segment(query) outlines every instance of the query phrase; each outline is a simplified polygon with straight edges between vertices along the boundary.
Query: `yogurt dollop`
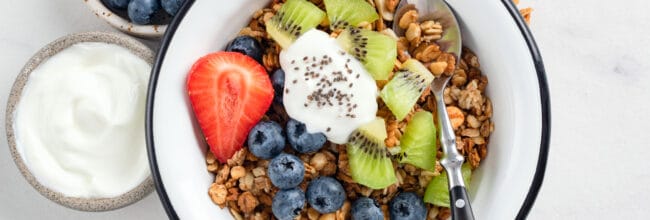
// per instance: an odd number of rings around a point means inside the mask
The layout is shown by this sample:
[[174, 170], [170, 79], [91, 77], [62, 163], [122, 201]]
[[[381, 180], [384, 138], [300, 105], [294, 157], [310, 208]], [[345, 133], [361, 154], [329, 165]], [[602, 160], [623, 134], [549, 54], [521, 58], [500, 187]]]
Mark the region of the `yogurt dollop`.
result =
[[149, 176], [144, 134], [145, 92], [151, 68], [149, 64], [123, 47], [104, 43], [78, 43], [58, 53], [44, 62], [32, 72], [24, 89], [16, 110], [15, 121], [17, 149], [28, 168], [38, 181], [47, 187], [68, 196], [88, 198], [108, 198], [118, 196], [136, 187]]
[[334, 143], [341, 144], [346, 143], [350, 134], [358, 127], [375, 119], [377, 110], [376, 98], [378, 93], [376, 83], [358, 60], [345, 52], [338, 44], [335, 39], [329, 37], [327, 33], [317, 30], [310, 30], [297, 39], [292, 45], [280, 53], [280, 64], [285, 73], [285, 90], [283, 96], [283, 103], [289, 116], [305, 124], [308, 132], [312, 133], [323, 132], [328, 140]]

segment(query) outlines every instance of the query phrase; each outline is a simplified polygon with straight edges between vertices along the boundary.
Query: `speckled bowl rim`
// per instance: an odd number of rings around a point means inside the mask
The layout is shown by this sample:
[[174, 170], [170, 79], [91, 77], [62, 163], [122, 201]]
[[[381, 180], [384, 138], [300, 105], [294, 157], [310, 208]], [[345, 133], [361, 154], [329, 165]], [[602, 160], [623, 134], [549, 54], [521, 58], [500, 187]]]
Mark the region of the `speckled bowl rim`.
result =
[[27, 62], [14, 82], [7, 104], [5, 127], [11, 155], [21, 173], [29, 183], [43, 196], [63, 206], [82, 211], [90, 211], [94, 212], [114, 210], [131, 204], [142, 199], [153, 191], [154, 187], [151, 176], [147, 177], [143, 182], [133, 189], [119, 196], [111, 198], [90, 198], [68, 197], [61, 193], [52, 190], [43, 185], [34, 177], [25, 164], [17, 149], [14, 131], [14, 121], [15, 111], [22, 95], [23, 90], [30, 76], [31, 72], [50, 57], [67, 48], [75, 44], [83, 42], [101, 42], [118, 45], [127, 49], [153, 66], [153, 63], [155, 54], [151, 49], [140, 42], [124, 35], [114, 33], [102, 32], [88, 32], [72, 34], [62, 37], [44, 47], [39, 51]]
[[137, 37], [152, 38], [158, 38], [162, 37], [166, 30], [168, 25], [141, 25], [135, 24], [115, 14], [102, 3], [101, 0], [84, 0], [84, 2], [95, 15], [103, 20], [115, 28], [123, 32]]

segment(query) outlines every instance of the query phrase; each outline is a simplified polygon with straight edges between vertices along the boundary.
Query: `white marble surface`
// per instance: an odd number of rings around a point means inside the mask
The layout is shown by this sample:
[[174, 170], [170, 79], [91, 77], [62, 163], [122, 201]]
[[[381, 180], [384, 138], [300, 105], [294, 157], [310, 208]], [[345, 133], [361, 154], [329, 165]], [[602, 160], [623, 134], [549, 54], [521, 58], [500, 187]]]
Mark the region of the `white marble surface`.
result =
[[0, 75], [0, 122], [0, 194], [0, 220], [54, 219], [89, 219], [122, 220], [165, 219], [166, 215], [155, 192], [136, 204], [114, 211], [99, 213], [80, 212], [66, 208], [50, 201], [34, 190], [20, 174], [10, 155], [5, 135], [4, 118], [7, 99], [14, 80], [26, 61], [43, 46], [61, 36], [71, 33], [87, 31], [114, 31], [112, 28], [94, 16], [81, 0], [2, 0], [0, 8], [0, 67], [2, 71]]
[[[526, 4], [534, 6], [532, 28], [545, 61], [552, 99], [552, 145], [545, 181], [535, 206], [529, 215], [530, 219], [644, 219], [650, 217], [650, 189], [650, 162], [644, 161], [650, 157], [650, 117], [650, 61], [650, 13], [650, 2], [645, 0], [628, 0], [623, 4], [602, 0], [521, 0]], [[94, 17], [79, 0], [3, 0], [0, 9], [0, 109], [2, 120], [0, 124], [0, 191], [0, 219], [164, 219], [165, 215], [156, 195], [152, 194], [142, 201], [120, 210], [102, 213], [87, 213], [70, 210], [47, 200], [30, 187], [17, 170], [10, 156], [4, 132], [4, 117], [5, 105], [13, 80], [29, 57], [45, 44], [68, 33], [99, 30], [113, 31], [110, 27]]]
[[650, 134], [650, 70], [650, 16], [647, 12], [650, 7], [650, 1], [644, 0], [611, 1], [601, 0], [538, 0], [534, 2], [535, 9], [531, 25], [544, 59], [550, 86], [552, 105], [552, 132], [551, 149], [545, 181], [536, 204], [529, 219], [650, 219]]

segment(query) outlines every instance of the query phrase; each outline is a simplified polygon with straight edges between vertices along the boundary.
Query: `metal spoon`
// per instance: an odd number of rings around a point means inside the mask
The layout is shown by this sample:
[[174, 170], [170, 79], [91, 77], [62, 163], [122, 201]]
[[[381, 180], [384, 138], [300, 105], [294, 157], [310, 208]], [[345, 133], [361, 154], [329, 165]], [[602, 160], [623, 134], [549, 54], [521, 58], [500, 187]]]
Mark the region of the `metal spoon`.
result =
[[[470, 203], [468, 194], [462, 177], [461, 168], [464, 161], [463, 155], [459, 154], [456, 147], [456, 140], [454, 132], [449, 119], [443, 97], [443, 92], [448, 82], [452, 76], [447, 76], [443, 75], [435, 79], [430, 87], [436, 99], [438, 121], [440, 126], [440, 139], [444, 155], [441, 162], [447, 173], [450, 196], [450, 203], [453, 220], [473, 220], [474, 216]], [[453, 54], [458, 62], [461, 54], [461, 37], [459, 25], [453, 12], [444, 0], [401, 0], [397, 7], [395, 18], [393, 24], [393, 29], [398, 36], [403, 36], [405, 31], [399, 27], [399, 20], [404, 13], [412, 9], [416, 9], [420, 15], [418, 20], [434, 20], [440, 22], [444, 31], [441, 39], [436, 42], [440, 45], [442, 51]]]

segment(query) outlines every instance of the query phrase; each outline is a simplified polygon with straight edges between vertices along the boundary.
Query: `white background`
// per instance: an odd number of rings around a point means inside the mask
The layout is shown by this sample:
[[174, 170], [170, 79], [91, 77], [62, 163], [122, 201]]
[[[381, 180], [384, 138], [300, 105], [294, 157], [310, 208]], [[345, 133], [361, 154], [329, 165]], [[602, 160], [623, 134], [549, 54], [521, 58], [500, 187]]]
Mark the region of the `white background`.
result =
[[[544, 59], [550, 86], [552, 106], [552, 131], [551, 150], [544, 184], [535, 206], [529, 215], [530, 219], [645, 219], [650, 217], [650, 122], [650, 28], [650, 1], [644, 0], [610, 1], [600, 0], [521, 0], [534, 8], [531, 25]], [[115, 31], [88, 11], [81, 0], [0, 0], [0, 119], [0, 215], [0, 219], [140, 219], [165, 219], [165, 214], [155, 192], [134, 205], [115, 211], [100, 213], [88, 213], [71, 210], [58, 205], [41, 196], [21, 176], [10, 156], [4, 132], [4, 117], [5, 107], [12, 83], [26, 61], [44, 45], [66, 34], [84, 31]]]

